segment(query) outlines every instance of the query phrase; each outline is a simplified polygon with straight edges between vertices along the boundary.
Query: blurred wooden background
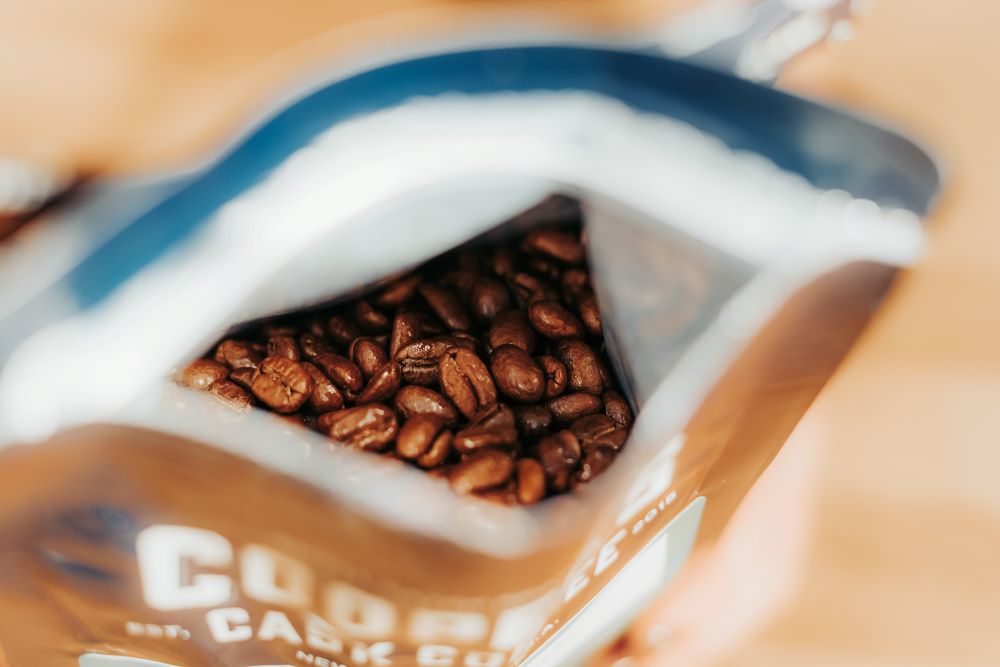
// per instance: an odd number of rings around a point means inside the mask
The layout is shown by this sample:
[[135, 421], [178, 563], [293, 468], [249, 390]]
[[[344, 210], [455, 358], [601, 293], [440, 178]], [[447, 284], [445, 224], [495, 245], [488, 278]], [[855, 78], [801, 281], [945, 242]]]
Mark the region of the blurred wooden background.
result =
[[[819, 517], [801, 587], [791, 606], [767, 631], [728, 662], [728, 667], [975, 667], [1000, 664], [1000, 282], [1000, 75], [1000, 3], [971, 0], [880, 0], [864, 3], [854, 41], [822, 47], [787, 70], [780, 85], [812, 96], [871, 112], [918, 136], [936, 151], [945, 166], [948, 185], [932, 222], [930, 252], [922, 265], [904, 277], [875, 323], [808, 417], [821, 433], [822, 463], [817, 497]], [[331, 13], [365, 15], [372, 3], [201, 2], [197, 0], [150, 0], [140, 3], [0, 0], [0, 151], [40, 157], [85, 170], [124, 170], [178, 164], [222, 138], [259, 94], [262, 76], [278, 82], [287, 66], [275, 53], [328, 31]], [[324, 40], [345, 48], [371, 36], [365, 27]], [[438, 16], [426, 24], [428, 30], [449, 29], [453, 19]], [[613, 22], [614, 14], [585, 11], [596, 22]], [[307, 40], [293, 56], [306, 61], [312, 48]], [[406, 0], [386, 0], [385, 5], [406, 7]]]
[[945, 169], [946, 189], [931, 222], [931, 242], [926, 260], [902, 279], [877, 321], [809, 414], [823, 435], [818, 524], [800, 591], [789, 610], [763, 635], [728, 663], [728, 667], [946, 667], [1000, 665], [1000, 346], [1000, 90], [998, 84], [1000, 4], [970, 0], [878, 0], [859, 17], [855, 40], [816, 51], [785, 72], [780, 85], [822, 99], [868, 111], [913, 133], [935, 151]]

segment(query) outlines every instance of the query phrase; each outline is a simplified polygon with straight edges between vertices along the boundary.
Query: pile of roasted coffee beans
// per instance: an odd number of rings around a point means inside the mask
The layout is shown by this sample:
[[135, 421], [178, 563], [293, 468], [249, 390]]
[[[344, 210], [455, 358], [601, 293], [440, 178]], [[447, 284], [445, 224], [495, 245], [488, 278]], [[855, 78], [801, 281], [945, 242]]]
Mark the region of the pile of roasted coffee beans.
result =
[[601, 317], [591, 286], [578, 224], [536, 228], [508, 244], [467, 246], [451, 251], [369, 295], [328, 309], [270, 322], [221, 341], [206, 358], [194, 361], [179, 373], [180, 383], [209, 392], [238, 410], [257, 404], [324, 434], [336, 442], [399, 459], [447, 479], [454, 490], [507, 503], [532, 504], [587, 482], [606, 469], [626, 440], [633, 417], [609, 370], [603, 344]]

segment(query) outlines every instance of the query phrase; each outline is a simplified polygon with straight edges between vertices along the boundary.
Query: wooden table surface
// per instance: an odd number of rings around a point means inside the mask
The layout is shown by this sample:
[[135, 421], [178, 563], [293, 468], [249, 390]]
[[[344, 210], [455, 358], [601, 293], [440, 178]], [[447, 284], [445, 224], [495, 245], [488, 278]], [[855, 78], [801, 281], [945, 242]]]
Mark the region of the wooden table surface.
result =
[[903, 278], [876, 321], [807, 417], [822, 440], [818, 519], [799, 593], [779, 621], [727, 663], [728, 667], [955, 667], [1000, 665], [1000, 261], [1000, 74], [999, 3], [971, 1], [879, 0], [859, 17], [855, 40], [816, 51], [790, 69], [781, 80], [782, 86], [825, 100], [869, 111], [918, 136], [935, 152], [945, 167], [946, 189], [931, 222], [929, 252], [923, 263]]
[[[729, 660], [728, 667], [954, 667], [1000, 665], [1000, 297], [1000, 75], [1000, 3], [971, 0], [878, 0], [859, 17], [855, 40], [819, 49], [794, 65], [780, 84], [815, 97], [869, 111], [915, 134], [936, 150], [947, 170], [947, 188], [933, 217], [929, 253], [922, 264], [903, 278], [875, 323], [807, 417], [821, 449], [817, 522], [800, 588], [787, 611], [767, 631]], [[328, 3], [244, 3], [152, 0], [141, 3], [0, 0], [0, 90], [11, 91], [0, 105], [0, 151], [39, 156], [88, 169], [129, 169], [180, 162], [225, 134], [252, 91], [242, 73], [247, 62], [274, 62], [271, 54], [324, 31]]]

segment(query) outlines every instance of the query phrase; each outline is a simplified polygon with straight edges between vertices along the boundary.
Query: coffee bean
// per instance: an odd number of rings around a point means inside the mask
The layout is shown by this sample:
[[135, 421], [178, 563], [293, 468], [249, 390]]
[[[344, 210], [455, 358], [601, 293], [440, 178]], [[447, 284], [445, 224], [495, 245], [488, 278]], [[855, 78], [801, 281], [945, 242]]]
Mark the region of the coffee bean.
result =
[[470, 493], [501, 485], [510, 479], [514, 471], [514, 462], [509, 454], [495, 449], [481, 449], [468, 455], [452, 469], [449, 479], [452, 488], [459, 493]]
[[389, 358], [384, 348], [373, 339], [369, 337], [361, 337], [356, 339], [351, 343], [348, 353], [350, 358], [359, 368], [366, 379], [371, 379], [375, 372], [381, 368], [388, 362]]
[[565, 390], [568, 385], [568, 372], [565, 365], [560, 361], [554, 357], [549, 355], [543, 355], [535, 358], [535, 360], [542, 369], [545, 375], [545, 388], [543, 397], [546, 399], [551, 399], [561, 395]]
[[394, 398], [394, 406], [405, 420], [415, 415], [420, 414], [440, 417], [446, 426], [454, 426], [458, 421], [458, 413], [453, 405], [442, 395], [430, 389], [420, 386], [408, 385], [400, 388]]
[[418, 289], [424, 299], [440, 320], [450, 329], [468, 331], [471, 327], [471, 320], [465, 309], [451, 291], [445, 286], [432, 283], [423, 283]]
[[406, 420], [400, 430], [396, 440], [396, 452], [405, 459], [416, 459], [422, 456], [428, 451], [443, 427], [443, 421], [438, 417], [418, 414]]
[[546, 408], [539, 405], [529, 405], [525, 406], [516, 406], [512, 408], [518, 432], [523, 440], [530, 442], [536, 441], [548, 434], [553, 421], [553, 414]]
[[344, 315], [340, 314], [335, 314], [328, 317], [326, 321], [326, 334], [337, 344], [345, 348], [356, 338], [362, 335], [360, 329], [355, 322]]
[[196, 390], [207, 390], [211, 384], [218, 380], [226, 378], [229, 374], [229, 369], [222, 363], [207, 359], [197, 359], [186, 366], [180, 373], [179, 381], [183, 385]]
[[517, 498], [520, 503], [526, 505], [533, 505], [545, 497], [546, 488], [545, 471], [540, 462], [530, 458], [522, 458], [516, 463]]
[[396, 414], [384, 404], [374, 403], [368, 405], [358, 406], [321, 415], [317, 421], [319, 428], [333, 440], [355, 448], [372, 451], [381, 451], [387, 448], [397, 435], [398, 425]]
[[604, 377], [605, 373], [597, 356], [593, 349], [583, 341], [576, 339], [567, 339], [559, 342], [555, 349], [555, 354], [566, 366], [568, 371], [569, 389], [573, 391], [581, 391], [594, 394], [600, 394], [604, 387]]
[[452, 465], [443, 465], [431, 468], [426, 471], [429, 476], [440, 479], [448, 480], [454, 466]]
[[603, 393], [602, 397], [605, 413], [618, 424], [626, 429], [630, 428], [632, 424], [632, 414], [627, 402], [619, 393], [612, 390], [608, 390]]
[[539, 276], [555, 282], [560, 280], [562, 271], [560, 267], [554, 262], [540, 256], [528, 256], [524, 262], [524, 267], [529, 271]]
[[580, 299], [577, 308], [582, 323], [588, 334], [595, 337], [601, 336], [603, 332], [601, 315], [600, 310], [597, 304], [596, 298], [593, 294], [589, 294]]
[[538, 458], [554, 491], [562, 491], [568, 488], [570, 478], [582, 456], [582, 451], [579, 443], [573, 433], [567, 430], [563, 430], [543, 438], [538, 444]]
[[429, 447], [416, 461], [419, 466], [426, 469], [440, 466], [448, 457], [452, 450], [453, 435], [452, 431], [444, 430], [438, 434]]
[[587, 451], [602, 447], [618, 450], [623, 446], [628, 434], [627, 430], [619, 425], [607, 415], [598, 413], [577, 418], [570, 424], [569, 428]]
[[522, 306], [541, 300], [548, 300], [553, 301], [558, 299], [558, 293], [549, 283], [529, 273], [523, 272], [516, 272], [506, 277], [508, 285], [518, 301]]
[[552, 413], [556, 424], [568, 424], [580, 417], [600, 411], [602, 407], [600, 398], [591, 394], [579, 392], [562, 395], [547, 402], [546, 406]]
[[234, 382], [226, 379], [219, 379], [212, 383], [208, 388], [208, 392], [212, 394], [219, 399], [227, 406], [241, 412], [247, 410], [251, 407], [253, 402], [249, 393]]
[[494, 503], [506, 505], [515, 505], [518, 503], [516, 482], [512, 479], [503, 485], [497, 488], [483, 490], [474, 492], [473, 495], [478, 498]]
[[311, 395], [313, 387], [312, 379], [307, 371], [298, 363], [284, 357], [268, 356], [260, 363], [251, 383], [251, 390], [258, 399], [276, 412], [283, 413], [291, 413], [302, 407]]
[[494, 251], [491, 261], [491, 269], [496, 276], [504, 277], [516, 272], [517, 260], [517, 254], [512, 248], [505, 246], [500, 246]]
[[401, 348], [418, 339], [422, 336], [422, 329], [418, 315], [411, 312], [401, 312], [396, 314], [394, 319], [389, 341], [389, 356], [394, 359], [397, 359], [397, 354]]
[[321, 414], [344, 407], [344, 399], [340, 391], [320, 369], [310, 362], [302, 362], [302, 366], [312, 379], [313, 388], [309, 398], [309, 405], [312, 410]]
[[497, 386], [502, 393], [513, 400], [523, 403], [537, 402], [544, 395], [546, 382], [545, 373], [526, 351], [513, 345], [502, 345], [494, 349], [490, 357], [490, 367]]
[[442, 277], [441, 282], [455, 290], [455, 292], [464, 298], [468, 298], [471, 292], [472, 288], [479, 276], [479, 272], [468, 268], [464, 269], [460, 269], [448, 272]]
[[566, 264], [581, 264], [584, 260], [585, 255], [583, 246], [574, 234], [550, 229], [539, 229], [529, 232], [522, 244], [522, 248], [527, 252], [541, 254]]
[[348, 359], [338, 354], [330, 352], [326, 352], [318, 355], [311, 361], [325, 373], [339, 388], [355, 392], [361, 391], [364, 386], [364, 377], [360, 368]]
[[294, 337], [286, 335], [277, 335], [269, 338], [267, 345], [267, 356], [280, 356], [295, 361], [300, 361], [300, 353]]
[[364, 299], [360, 299], [356, 302], [354, 314], [357, 324], [364, 330], [370, 333], [388, 332], [391, 322], [386, 315], [375, 308], [371, 303]]
[[251, 391], [252, 383], [253, 378], [256, 372], [256, 369], [247, 367], [233, 370], [229, 374], [229, 379], [236, 383], [248, 391]]
[[490, 350], [509, 344], [520, 348], [531, 354], [536, 344], [536, 336], [524, 313], [518, 310], [507, 310], [497, 315], [492, 322], [487, 336], [487, 340]]
[[512, 447], [516, 445], [518, 435], [515, 424], [513, 413], [507, 406], [496, 403], [484, 408], [473, 416], [468, 426], [456, 432], [452, 443], [455, 450], [462, 455], [486, 447]]
[[328, 344], [319, 336], [306, 332], [299, 335], [299, 344], [302, 355], [306, 360], [311, 360], [321, 354], [335, 352], [334, 348]]
[[355, 403], [359, 405], [370, 403], [386, 402], [396, 394], [402, 383], [402, 372], [400, 364], [394, 360], [383, 365], [379, 370], [375, 372], [365, 388], [355, 399]]
[[[579, 208], [571, 198], [554, 197], [517, 218], [513, 225], [534, 228], [511, 245], [484, 247], [481, 239], [451, 251], [363, 296], [329, 307], [261, 322], [238, 339], [226, 338], [213, 351], [216, 360], [199, 359], [178, 372], [177, 382], [212, 392], [243, 412], [258, 399], [262, 407], [288, 416], [281, 423], [314, 429], [339, 442], [380, 453], [384, 459], [419, 466], [432, 475], [447, 477], [458, 490], [494, 502], [532, 504], [585, 483], [605, 469], [626, 441], [633, 417], [609, 370], [599, 309], [589, 275], [584, 266], [586, 237], [570, 229], [540, 226], [554, 222], [579, 225]], [[226, 420], [231, 410], [211, 416]], [[497, 400], [514, 402], [513, 409]]]
[[578, 303], [579, 299], [590, 291], [589, 282], [589, 276], [586, 271], [579, 269], [567, 269], [562, 275], [560, 282], [560, 288], [562, 297], [565, 302], [572, 304]]
[[374, 297], [373, 302], [377, 307], [385, 309], [391, 309], [398, 308], [410, 300], [416, 293], [418, 287], [424, 278], [418, 273], [412, 273], [395, 280], [384, 288]]
[[588, 452], [584, 457], [574, 478], [577, 483], [586, 483], [605, 471], [609, 467], [616, 457], [616, 453], [613, 449], [598, 447]]
[[439, 380], [444, 393], [465, 417], [470, 418], [484, 407], [496, 402], [497, 398], [496, 388], [488, 369], [481, 359], [472, 351], [463, 347], [453, 347], [439, 358]]
[[509, 293], [504, 285], [499, 281], [491, 278], [479, 277], [472, 285], [468, 296], [473, 316], [481, 323], [488, 323], [499, 313], [507, 309], [510, 305], [511, 301]]
[[260, 354], [256, 352], [248, 342], [230, 339], [221, 342], [218, 346], [215, 353], [215, 361], [222, 363], [232, 369], [247, 367], [256, 368], [260, 361]]
[[583, 329], [578, 319], [568, 310], [554, 301], [536, 301], [528, 306], [528, 318], [534, 329], [547, 338], [555, 339], [575, 337], [582, 335]]

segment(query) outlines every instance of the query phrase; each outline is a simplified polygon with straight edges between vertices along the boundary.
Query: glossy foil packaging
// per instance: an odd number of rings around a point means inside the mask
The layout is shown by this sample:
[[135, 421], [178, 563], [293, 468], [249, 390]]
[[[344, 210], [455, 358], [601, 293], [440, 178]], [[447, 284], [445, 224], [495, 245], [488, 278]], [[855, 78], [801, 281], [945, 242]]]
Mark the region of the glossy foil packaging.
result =
[[[127, 197], [97, 196], [66, 225], [117, 219], [115, 229], [39, 290], [6, 310], [0, 395], [0, 644], [9, 665], [105, 667], [136, 666], [419, 665], [427, 667], [572, 664], [615, 636], [668, 581], [696, 544], [710, 545], [870, 318], [898, 269], [918, 258], [923, 238], [919, 221], [938, 185], [933, 163], [908, 140], [849, 116], [722, 74], [652, 54], [569, 46], [476, 49], [405, 60], [318, 85], [261, 123], [213, 163], [146, 196], [150, 203], [125, 207]], [[241, 415], [166, 380], [172, 371], [238, 324], [357, 294], [463, 242], [531, 228], [559, 194], [579, 199], [609, 352], [638, 418], [628, 444], [610, 469], [590, 485], [526, 509], [454, 495], [447, 486], [412, 468], [330, 443], [261, 411]]]

